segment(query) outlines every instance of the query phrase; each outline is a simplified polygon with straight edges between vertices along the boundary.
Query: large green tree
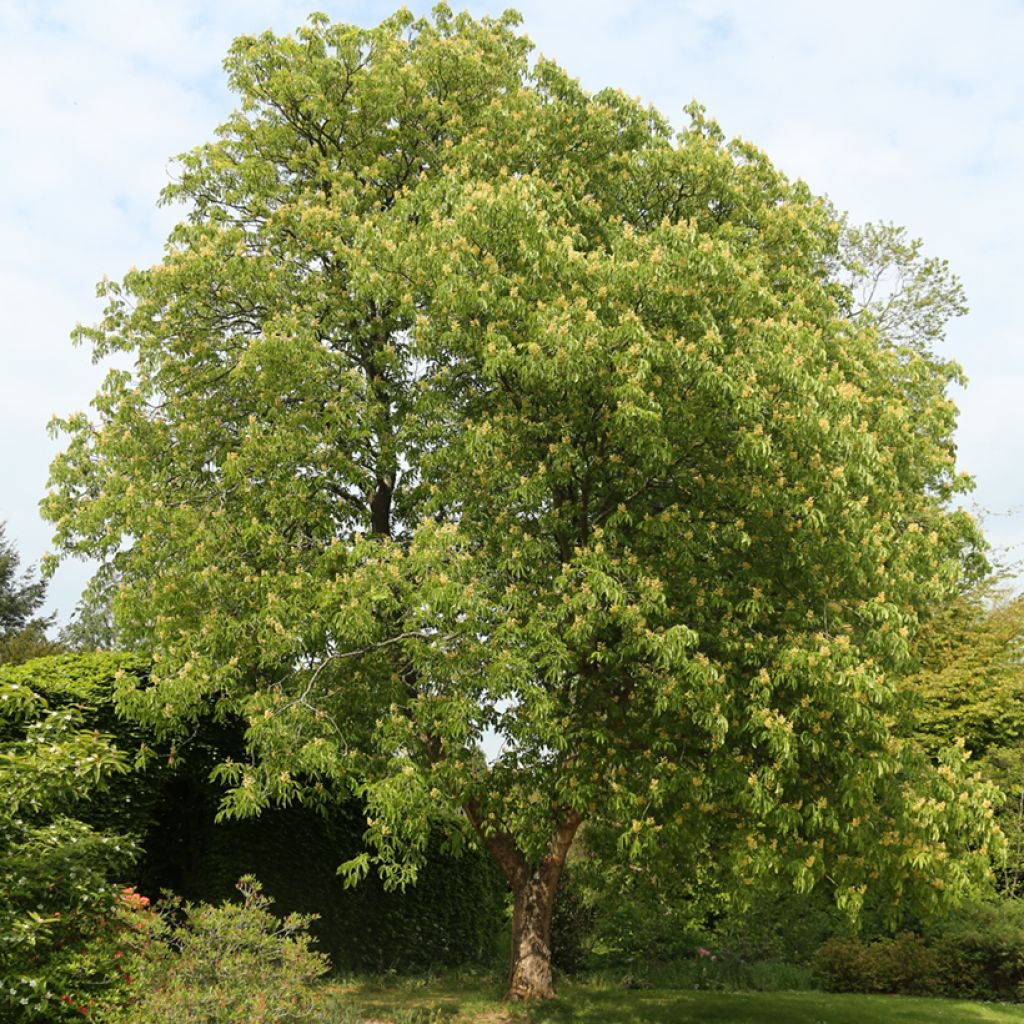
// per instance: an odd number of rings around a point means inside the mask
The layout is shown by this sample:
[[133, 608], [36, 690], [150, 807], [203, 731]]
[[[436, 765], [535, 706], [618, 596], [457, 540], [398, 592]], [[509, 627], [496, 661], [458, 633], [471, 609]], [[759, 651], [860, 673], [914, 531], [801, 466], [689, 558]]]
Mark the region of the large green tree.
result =
[[661, 115], [612, 89], [590, 95], [549, 60], [531, 61], [513, 15], [477, 21], [439, 6], [428, 21], [401, 13], [369, 31], [314, 18], [294, 36], [238, 39], [226, 63], [240, 106], [209, 143], [185, 155], [164, 199], [187, 206], [161, 263], [100, 286], [108, 304], [102, 323], [80, 331], [98, 355], [130, 353], [134, 367], [109, 373], [94, 412], [57, 423], [69, 438], [45, 502], [62, 554], [99, 557], [119, 579], [118, 627], [157, 667], [148, 686], [125, 680], [121, 708], [171, 731], [211, 708], [246, 716], [251, 758], [222, 766], [229, 815], [353, 789], [366, 802], [368, 854], [346, 865], [353, 879], [374, 864], [392, 885], [412, 881], [434, 819], [487, 846], [514, 891], [512, 997], [550, 996], [549, 915], [561, 868], [581, 822], [599, 819], [617, 829], [621, 853], [637, 858], [654, 847], [714, 852], [714, 868], [741, 890], [766, 872], [833, 887], [840, 903], [855, 908], [867, 886], [888, 878], [898, 898], [961, 888], [987, 863], [991, 816], [952, 749], [934, 770], [892, 728], [901, 710], [894, 678], [911, 664], [911, 640], [921, 615], [952, 592], [978, 539], [973, 523], [947, 503], [967, 483], [954, 470], [955, 409], [945, 390], [960, 371], [931, 352], [927, 336], [904, 337], [850, 287], [872, 270], [840, 248], [844, 230], [831, 208], [745, 142], [728, 142], [696, 106], [678, 136]]

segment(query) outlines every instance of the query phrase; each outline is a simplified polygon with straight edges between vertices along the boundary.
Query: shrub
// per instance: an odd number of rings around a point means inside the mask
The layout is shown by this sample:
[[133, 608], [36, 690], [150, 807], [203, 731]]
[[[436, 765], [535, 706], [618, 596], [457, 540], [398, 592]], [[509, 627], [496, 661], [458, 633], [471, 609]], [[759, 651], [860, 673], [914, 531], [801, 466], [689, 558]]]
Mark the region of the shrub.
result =
[[819, 948], [813, 962], [814, 974], [828, 991], [833, 991], [919, 995], [941, 993], [944, 989], [942, 958], [937, 950], [927, 945], [924, 939], [911, 933], [902, 933], [898, 937], [867, 942], [854, 938], [831, 938]]
[[937, 994], [975, 999], [1024, 1000], [1024, 909], [1014, 900], [999, 904], [977, 903], [959, 907], [955, 913], [933, 923], [923, 936], [905, 933], [893, 939], [865, 940], [852, 938], [831, 938], [820, 947], [814, 958], [814, 973], [824, 987], [831, 991], [886, 992], [904, 994]]
[[260, 884], [249, 875], [237, 883], [243, 902], [193, 905], [171, 898], [159, 905], [160, 913], [143, 919], [132, 931], [129, 956], [125, 959], [125, 981], [132, 986], [133, 998], [123, 1011], [112, 1012], [108, 1018], [121, 1024], [311, 1024], [327, 1020], [327, 1009], [316, 980], [330, 969], [326, 956], [312, 951], [307, 928], [312, 917], [294, 914], [281, 919], [270, 912], [271, 900], [262, 894]]
[[108, 1017], [113, 1009], [127, 1005], [131, 995], [125, 963], [125, 951], [134, 932], [145, 927], [143, 919], [151, 914], [148, 899], [128, 886], [114, 894], [107, 913], [94, 912], [78, 923], [72, 941], [59, 942], [46, 959], [47, 1006], [44, 1018], [48, 1024], [58, 1020], [98, 1020]]
[[28, 666], [0, 669], [0, 859], [0, 1015], [5, 1022], [45, 1021], [51, 1024], [71, 1014], [88, 1015], [92, 999], [106, 987], [110, 977], [84, 954], [85, 948], [104, 927], [116, 907], [117, 895], [110, 879], [127, 867], [136, 852], [129, 838], [94, 827], [80, 818], [86, 805], [107, 786], [111, 778], [128, 770], [125, 757], [107, 736], [87, 727], [78, 707], [53, 707], [31, 683]]
[[705, 944], [732, 958], [748, 963], [764, 961], [800, 965], [808, 964], [819, 946], [828, 938], [837, 934], [842, 925], [842, 916], [827, 892], [819, 887], [809, 893], [798, 893], [788, 886], [766, 883], [758, 886], [741, 906], [727, 902], [712, 919]]
[[855, 938], [834, 937], [828, 940], [818, 949], [812, 962], [815, 975], [826, 990], [834, 992], [875, 992], [884, 990], [880, 960], [875, 944], [867, 943]]
[[934, 926], [931, 932], [931, 940], [941, 957], [945, 979], [945, 990], [948, 994], [974, 998], [1013, 1000], [1024, 999], [1024, 903], [1018, 900], [1010, 900], [1000, 903], [975, 903], [959, 908], [956, 914]]

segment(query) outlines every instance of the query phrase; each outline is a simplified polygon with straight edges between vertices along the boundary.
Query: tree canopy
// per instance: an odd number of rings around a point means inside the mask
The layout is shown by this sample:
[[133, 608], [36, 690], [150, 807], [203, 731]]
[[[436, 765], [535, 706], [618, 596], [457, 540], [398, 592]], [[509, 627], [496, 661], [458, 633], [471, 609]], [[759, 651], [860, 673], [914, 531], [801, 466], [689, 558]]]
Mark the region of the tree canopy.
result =
[[[353, 878], [375, 865], [393, 885], [413, 880], [433, 819], [484, 842], [508, 876], [515, 895], [513, 996], [550, 995], [549, 908], [565, 855], [581, 822], [598, 819], [618, 830], [621, 853], [636, 858], [654, 846], [715, 851], [715, 866], [741, 889], [769, 871], [805, 888], [822, 882], [849, 908], [883, 877], [900, 897], [959, 889], [987, 867], [991, 814], [954, 747], [934, 770], [894, 728], [902, 707], [895, 679], [911, 667], [918, 622], [953, 593], [981, 542], [972, 520], [948, 504], [969, 482], [954, 467], [955, 408], [946, 391], [960, 371], [932, 351], [937, 319], [895, 316], [856, 295], [872, 245], [897, 267], [920, 266], [918, 250], [869, 240], [843, 252], [844, 225], [834, 209], [744, 141], [729, 141], [697, 105], [678, 135], [660, 114], [611, 88], [591, 95], [550, 60], [532, 62], [515, 14], [480, 21], [439, 7], [423, 21], [402, 12], [369, 31], [315, 17], [293, 36], [241, 37], [225, 64], [241, 105], [210, 142], [186, 154], [163, 199], [186, 207], [160, 264], [102, 284], [104, 319], [77, 333], [97, 354], [131, 353], [133, 368], [111, 370], [89, 415], [56, 421], [69, 446], [54, 463], [46, 508], [62, 554], [98, 557], [120, 581], [115, 607], [125, 642], [153, 657], [151, 682], [121, 686], [122, 709], [170, 731], [207, 712], [244, 715], [252, 760], [222, 766], [229, 815], [354, 790], [366, 803], [370, 853], [347, 865]], [[930, 286], [956, 307], [947, 271], [936, 264]]]
[[936, 611], [916, 640], [922, 654], [920, 669], [910, 680], [916, 699], [915, 723], [925, 745], [932, 749], [961, 738], [976, 755], [983, 755], [993, 748], [1020, 746], [1024, 741], [1024, 673], [1021, 660], [1024, 641], [1024, 597], [1013, 594], [997, 576], [967, 590]]

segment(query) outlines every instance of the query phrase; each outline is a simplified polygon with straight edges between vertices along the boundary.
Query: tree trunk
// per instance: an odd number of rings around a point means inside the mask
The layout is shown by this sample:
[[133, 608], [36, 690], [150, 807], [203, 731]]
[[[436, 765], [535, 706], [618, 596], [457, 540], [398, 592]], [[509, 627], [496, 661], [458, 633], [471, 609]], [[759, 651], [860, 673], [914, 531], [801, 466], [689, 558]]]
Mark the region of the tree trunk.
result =
[[464, 810], [488, 850], [502, 869], [510, 884], [514, 900], [512, 931], [512, 961], [509, 988], [505, 998], [511, 1001], [553, 999], [550, 938], [553, 904], [563, 866], [575, 835], [583, 819], [578, 811], [568, 810], [558, 826], [544, 857], [537, 865], [529, 865], [511, 835], [502, 831], [485, 828], [478, 808], [471, 802]]
[[552, 911], [561, 863], [553, 873], [546, 869], [546, 862], [531, 874], [523, 873], [513, 884], [514, 905], [512, 927], [512, 967], [507, 999], [515, 1001], [549, 999], [554, 997], [552, 979], [550, 942]]

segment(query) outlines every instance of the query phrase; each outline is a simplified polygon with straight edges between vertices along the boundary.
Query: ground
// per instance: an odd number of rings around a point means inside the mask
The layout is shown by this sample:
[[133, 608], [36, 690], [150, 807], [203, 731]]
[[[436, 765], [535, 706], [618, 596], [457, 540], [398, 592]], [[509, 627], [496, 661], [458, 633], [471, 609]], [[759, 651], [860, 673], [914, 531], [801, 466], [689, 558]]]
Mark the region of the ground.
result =
[[890, 996], [842, 995], [814, 992], [756, 992], [728, 993], [654, 989], [637, 991], [607, 986], [561, 983], [557, 1000], [534, 1008], [502, 1005], [498, 992], [476, 981], [468, 983], [416, 981], [386, 984], [362, 982], [333, 986], [338, 1003], [337, 1024], [1024, 1024], [1024, 1006]]

